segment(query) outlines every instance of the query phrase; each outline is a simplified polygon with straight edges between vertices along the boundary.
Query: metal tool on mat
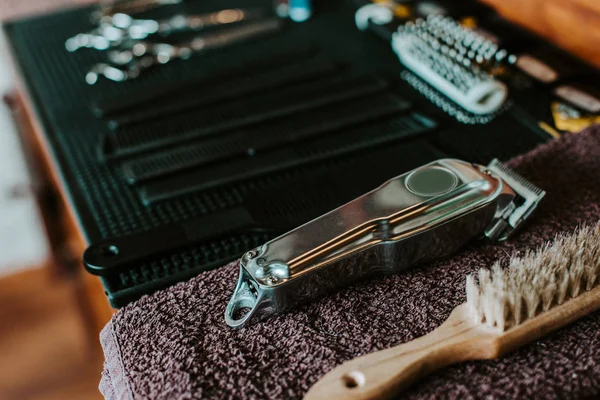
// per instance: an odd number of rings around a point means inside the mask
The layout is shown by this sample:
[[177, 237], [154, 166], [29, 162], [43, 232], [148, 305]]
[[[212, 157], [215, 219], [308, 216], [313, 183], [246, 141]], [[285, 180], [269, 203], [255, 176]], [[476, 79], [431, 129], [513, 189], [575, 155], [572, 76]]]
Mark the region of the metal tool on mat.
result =
[[592, 114], [594, 113], [586, 113], [568, 104], [562, 102], [556, 101], [551, 104], [551, 110], [556, 128], [563, 131], [574, 133], [580, 132], [581, 131], [592, 125], [600, 123], [600, 113]]
[[237, 9], [224, 9], [216, 12], [194, 15], [179, 14], [159, 22], [158, 34], [165, 35], [180, 31], [195, 31], [218, 25], [224, 25], [254, 19], [264, 15], [264, 10], [258, 9]]
[[232, 327], [241, 327], [250, 322], [284, 310], [340, 288], [350, 283], [373, 276], [398, 272], [419, 264], [448, 256], [470, 241], [481, 236], [497, 241], [505, 240], [526, 221], [546, 193], [495, 159], [487, 167], [452, 159], [441, 159], [389, 180], [378, 188], [245, 254], [240, 261], [240, 274], [235, 291], [225, 311], [225, 322]]
[[226, 46], [261, 35], [277, 31], [284, 25], [282, 20], [274, 18], [239, 27], [219, 31], [215, 33], [204, 34], [184, 43], [174, 45], [163, 43], [137, 42], [130, 50], [111, 53], [109, 59], [112, 64], [100, 63], [93, 66], [86, 76], [86, 82], [91, 85], [98, 81], [99, 76], [103, 76], [112, 81], [121, 82], [138, 77], [141, 72], [153, 66], [166, 64], [175, 59], [185, 59], [194, 54], [209, 50]]
[[110, 17], [115, 14], [120, 13], [135, 14], [150, 10], [158, 7], [181, 4], [184, 0], [101, 0], [98, 5], [99, 5], [98, 9], [92, 13], [91, 18], [92, 22], [100, 22], [103, 18]]
[[136, 19], [125, 13], [119, 13], [103, 18], [99, 26], [91, 32], [78, 34], [70, 38], [65, 42], [65, 46], [68, 51], [73, 52], [83, 48], [92, 48], [98, 50], [105, 50], [117, 47], [131, 47], [136, 41], [145, 39], [156, 34], [164, 36], [183, 31], [200, 31], [206, 28], [256, 19], [264, 15], [263, 9], [225, 9], [219, 11], [195, 15], [178, 14], [161, 20], [143, 19]]

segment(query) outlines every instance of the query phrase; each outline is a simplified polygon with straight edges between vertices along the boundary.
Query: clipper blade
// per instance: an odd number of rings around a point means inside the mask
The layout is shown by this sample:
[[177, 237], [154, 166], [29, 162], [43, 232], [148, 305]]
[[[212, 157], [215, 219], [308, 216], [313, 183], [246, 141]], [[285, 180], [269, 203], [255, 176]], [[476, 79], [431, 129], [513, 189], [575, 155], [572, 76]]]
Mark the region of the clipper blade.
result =
[[530, 216], [546, 193], [535, 185], [498, 160], [494, 158], [487, 167], [490, 171], [507, 183], [519, 197], [512, 202], [503, 212], [503, 214], [486, 232], [486, 236], [491, 239], [501, 241], [507, 239], [513, 232], [517, 230], [524, 221]]

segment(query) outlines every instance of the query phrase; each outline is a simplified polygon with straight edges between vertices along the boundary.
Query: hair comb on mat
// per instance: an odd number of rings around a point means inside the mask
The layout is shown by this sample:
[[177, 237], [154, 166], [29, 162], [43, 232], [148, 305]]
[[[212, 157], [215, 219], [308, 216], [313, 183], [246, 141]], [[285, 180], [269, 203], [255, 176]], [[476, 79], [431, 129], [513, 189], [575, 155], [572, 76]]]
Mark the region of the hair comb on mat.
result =
[[546, 193], [495, 159], [487, 167], [452, 159], [441, 159], [389, 180], [378, 188], [245, 254], [240, 261], [240, 273], [237, 286], [225, 312], [226, 323], [232, 327], [241, 327], [251, 320], [262, 318], [334, 291], [353, 282], [378, 275], [395, 273], [428, 261], [447, 257], [471, 240], [483, 236], [493, 240], [506, 240], [529, 216]]
[[448, 319], [434, 331], [413, 341], [351, 360], [330, 371], [309, 390], [304, 399], [373, 399], [390, 398], [417, 380], [440, 368], [467, 360], [491, 359], [497, 358], [564, 326], [600, 308], [600, 287], [597, 282], [600, 271], [600, 223], [592, 227], [583, 227], [573, 234], [558, 236], [552, 245], [547, 245], [520, 258], [513, 257], [504, 270], [498, 262], [489, 270], [481, 269], [476, 277], [469, 275], [466, 281], [466, 302], [455, 308]]

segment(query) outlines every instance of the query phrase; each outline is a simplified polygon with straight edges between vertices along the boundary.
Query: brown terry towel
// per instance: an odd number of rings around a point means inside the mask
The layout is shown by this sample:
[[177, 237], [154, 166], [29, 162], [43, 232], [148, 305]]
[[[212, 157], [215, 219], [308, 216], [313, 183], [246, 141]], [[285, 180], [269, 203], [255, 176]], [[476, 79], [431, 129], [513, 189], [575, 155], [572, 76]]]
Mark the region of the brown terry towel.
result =
[[[547, 191], [547, 195], [527, 227], [509, 241], [501, 244], [475, 242], [454, 257], [401, 274], [364, 282], [312, 303], [241, 330], [234, 330], [225, 325], [223, 313], [237, 280], [238, 266], [234, 263], [146, 297], [120, 310], [102, 332], [101, 338], [106, 356], [105, 371], [99, 388], [108, 399], [275, 398], [299, 398], [324, 374], [340, 363], [360, 355], [403, 343], [430, 332], [444, 321], [454, 307], [465, 301], [465, 276], [500, 259], [506, 260], [509, 255], [538, 247], [560, 232], [571, 231], [583, 223], [596, 223], [600, 218], [600, 126], [550, 142], [510, 162], [517, 171]], [[596, 312], [565, 328], [498, 360], [470, 362], [446, 368], [414, 385], [401, 398], [435, 399], [516, 398], [539, 399], [600, 397], [600, 312]]]

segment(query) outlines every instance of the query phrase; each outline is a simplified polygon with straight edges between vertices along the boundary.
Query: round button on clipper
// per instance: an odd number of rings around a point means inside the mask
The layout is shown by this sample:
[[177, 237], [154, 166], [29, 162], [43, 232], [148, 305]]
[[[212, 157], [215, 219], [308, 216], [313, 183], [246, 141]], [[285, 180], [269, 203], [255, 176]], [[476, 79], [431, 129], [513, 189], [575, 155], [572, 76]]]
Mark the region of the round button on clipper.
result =
[[406, 182], [407, 188], [413, 193], [420, 196], [429, 197], [446, 193], [450, 191], [456, 187], [458, 183], [458, 178], [453, 172], [445, 168], [437, 166], [427, 166], [416, 170], [407, 177]]

